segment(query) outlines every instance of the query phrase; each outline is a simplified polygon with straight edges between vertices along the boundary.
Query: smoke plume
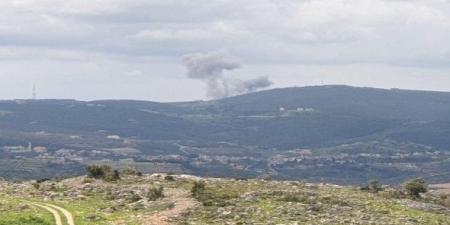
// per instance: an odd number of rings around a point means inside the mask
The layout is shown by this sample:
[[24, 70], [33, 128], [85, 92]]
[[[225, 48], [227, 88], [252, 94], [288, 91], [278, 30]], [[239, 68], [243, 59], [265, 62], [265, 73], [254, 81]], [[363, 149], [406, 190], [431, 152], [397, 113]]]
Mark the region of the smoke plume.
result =
[[241, 80], [232, 79], [226, 76], [226, 72], [240, 68], [241, 64], [235, 59], [220, 54], [212, 53], [198, 53], [196, 54], [187, 55], [183, 57], [183, 63], [187, 70], [187, 75], [189, 78], [202, 80], [207, 86], [207, 96], [213, 98], [221, 98], [239, 94], [252, 92], [269, 87], [273, 84], [267, 77], [260, 77], [250, 80], [243, 81]]
[[260, 89], [267, 88], [273, 85], [273, 82], [268, 79], [270, 78], [266, 77], [259, 77], [254, 79], [243, 81], [242, 81], [238, 84], [236, 88], [236, 92], [238, 92], [238, 94], [243, 93], [248, 93], [260, 90]]

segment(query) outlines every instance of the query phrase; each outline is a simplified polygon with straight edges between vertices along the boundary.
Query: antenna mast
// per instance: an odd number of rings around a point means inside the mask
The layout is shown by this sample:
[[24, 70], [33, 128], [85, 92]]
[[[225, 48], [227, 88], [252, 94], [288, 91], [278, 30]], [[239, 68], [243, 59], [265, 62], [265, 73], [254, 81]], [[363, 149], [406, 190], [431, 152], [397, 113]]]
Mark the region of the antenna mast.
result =
[[32, 93], [32, 99], [35, 100], [37, 99], [36, 87], [35, 83], [33, 86]]

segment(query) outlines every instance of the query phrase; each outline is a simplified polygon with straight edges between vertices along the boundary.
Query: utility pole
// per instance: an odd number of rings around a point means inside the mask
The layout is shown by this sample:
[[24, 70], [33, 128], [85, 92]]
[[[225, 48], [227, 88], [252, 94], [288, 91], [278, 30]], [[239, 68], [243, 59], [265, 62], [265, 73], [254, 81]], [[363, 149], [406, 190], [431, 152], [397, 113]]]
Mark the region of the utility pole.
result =
[[37, 98], [36, 87], [35, 83], [33, 86], [32, 93], [32, 100], [36, 100]]

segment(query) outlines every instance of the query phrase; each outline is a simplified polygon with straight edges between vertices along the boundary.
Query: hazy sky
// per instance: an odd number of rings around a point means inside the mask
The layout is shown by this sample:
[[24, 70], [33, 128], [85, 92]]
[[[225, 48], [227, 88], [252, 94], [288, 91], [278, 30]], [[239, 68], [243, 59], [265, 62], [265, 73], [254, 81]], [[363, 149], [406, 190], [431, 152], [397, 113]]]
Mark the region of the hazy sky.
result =
[[[0, 99], [29, 98], [35, 83], [39, 98], [114, 99], [142, 99], [160, 101], [173, 101], [205, 99], [213, 95], [207, 85], [223, 85], [223, 79], [203, 80], [191, 74], [191, 68], [198, 69], [198, 65], [186, 64], [186, 57], [194, 55], [218, 56], [226, 60], [233, 60], [232, 64], [221, 64], [215, 59], [213, 66], [222, 65], [219, 69], [200, 65], [200, 69], [236, 81], [262, 81], [267, 86], [273, 82], [273, 87], [299, 86], [329, 84], [450, 91], [450, 0], [63, 0], [0, 0]], [[238, 84], [233, 90], [242, 89]]]

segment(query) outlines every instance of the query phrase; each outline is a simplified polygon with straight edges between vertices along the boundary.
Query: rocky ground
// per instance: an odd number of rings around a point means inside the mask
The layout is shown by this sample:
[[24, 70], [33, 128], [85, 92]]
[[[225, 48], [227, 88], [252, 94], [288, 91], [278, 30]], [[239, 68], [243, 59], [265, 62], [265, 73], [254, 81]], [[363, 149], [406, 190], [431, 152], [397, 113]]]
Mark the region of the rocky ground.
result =
[[[20, 225], [29, 224], [40, 225], [55, 224], [52, 214], [36, 206], [35, 204], [51, 204], [67, 210], [72, 214], [77, 225], [101, 225], [105, 224], [130, 225], [144, 224], [148, 225], [191, 224], [204, 225], [223, 224], [259, 224], [263, 225], [328, 224], [402, 224], [450, 224], [449, 195], [433, 189], [418, 199], [411, 198], [398, 188], [386, 187], [378, 193], [362, 190], [358, 187], [323, 184], [315, 184], [293, 181], [241, 180], [204, 178], [182, 175], [153, 174], [141, 176], [123, 176], [119, 181], [109, 182], [83, 177], [79, 177], [61, 180], [31, 181], [16, 183], [0, 181], [0, 225]], [[162, 191], [159, 196], [157, 189]], [[68, 220], [62, 222], [68, 225]]]

